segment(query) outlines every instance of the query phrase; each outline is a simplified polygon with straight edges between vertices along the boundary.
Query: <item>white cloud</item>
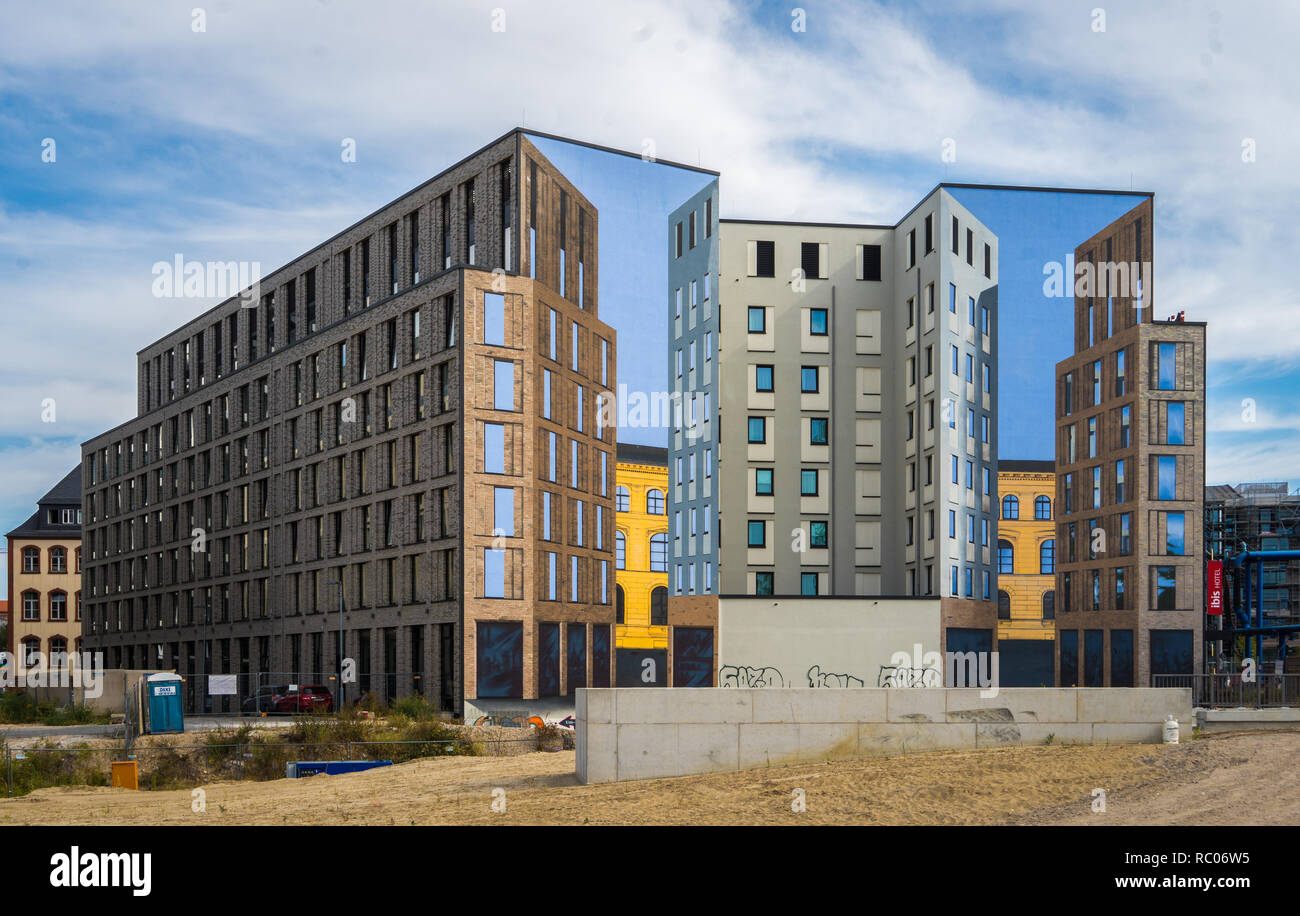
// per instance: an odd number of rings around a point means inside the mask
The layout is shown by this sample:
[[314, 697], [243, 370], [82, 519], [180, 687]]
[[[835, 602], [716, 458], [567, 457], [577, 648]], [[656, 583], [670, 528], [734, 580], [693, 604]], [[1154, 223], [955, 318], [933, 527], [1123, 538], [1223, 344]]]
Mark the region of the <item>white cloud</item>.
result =
[[[507, 6], [506, 32], [491, 32], [493, 4], [295, 2], [210, 4], [205, 34], [191, 32], [189, 8], [158, 2], [107, 6], [87, 3], [30, 5], [0, 13], [0, 73], [10, 94], [27, 95], [44, 120], [23, 126], [34, 138], [86, 130], [104, 150], [93, 188], [136, 205], [74, 217], [9, 206], [0, 217], [0, 262], [23, 261], [25, 268], [0, 271], [9, 369], [0, 435], [42, 435], [29, 420], [27, 402], [46, 388], [65, 392], [70, 426], [96, 432], [126, 420], [134, 408], [134, 352], [211, 303], [158, 301], [148, 295], [149, 266], [179, 251], [190, 257], [254, 259], [271, 269], [517, 124], [635, 151], [650, 136], [660, 157], [719, 169], [726, 216], [893, 222], [938, 179], [1145, 189], [1157, 191], [1157, 310], [1210, 321], [1209, 358], [1297, 362], [1300, 314], [1283, 271], [1300, 238], [1290, 206], [1300, 182], [1289, 155], [1300, 142], [1293, 36], [1300, 31], [1300, 7], [1273, 8], [1268, 15], [1173, 2], [1108, 6], [1107, 31], [1091, 32], [1090, 9], [1025, 0], [957, 4], [933, 13], [841, 0], [809, 9], [807, 34], [790, 33], [788, 12], [757, 24], [758, 7], [738, 1]], [[88, 168], [75, 145], [62, 144], [58, 168]], [[337, 156], [343, 136], [358, 140], [359, 162], [344, 167]], [[957, 141], [958, 162], [946, 170], [938, 155], [946, 136]], [[1240, 161], [1244, 136], [1258, 143], [1258, 162]], [[76, 121], [81, 112], [99, 112], [94, 130]], [[151, 152], [147, 167], [131, 156]]]

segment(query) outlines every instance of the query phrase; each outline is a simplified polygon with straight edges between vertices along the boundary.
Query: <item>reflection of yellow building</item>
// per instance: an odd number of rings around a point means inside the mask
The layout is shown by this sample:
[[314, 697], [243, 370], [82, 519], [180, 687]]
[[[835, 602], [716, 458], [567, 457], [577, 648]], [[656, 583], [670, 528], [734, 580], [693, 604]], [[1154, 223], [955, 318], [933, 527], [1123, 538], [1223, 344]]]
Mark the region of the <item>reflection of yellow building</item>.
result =
[[668, 649], [667, 609], [668, 481], [667, 454], [664, 448], [619, 443], [616, 470], [616, 596], [617, 608], [616, 649]]
[[1055, 561], [1054, 516], [1055, 477], [1053, 461], [1001, 461], [998, 470], [998, 484], [1001, 507], [998, 529], [999, 640], [1016, 639], [1054, 639], [1054, 565]]

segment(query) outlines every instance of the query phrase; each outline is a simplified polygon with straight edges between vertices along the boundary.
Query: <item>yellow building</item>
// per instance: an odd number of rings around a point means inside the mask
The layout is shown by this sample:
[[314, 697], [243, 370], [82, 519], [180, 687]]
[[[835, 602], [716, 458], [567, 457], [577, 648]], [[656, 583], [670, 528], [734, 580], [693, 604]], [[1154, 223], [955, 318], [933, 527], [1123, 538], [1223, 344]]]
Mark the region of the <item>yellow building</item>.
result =
[[666, 448], [619, 443], [617, 448], [615, 540], [616, 558], [616, 649], [668, 649], [667, 602], [668, 521], [667, 510], [668, 473]]
[[998, 468], [998, 485], [1001, 504], [997, 544], [999, 640], [1051, 640], [1055, 638], [1054, 592], [1055, 570], [1054, 512], [1055, 478], [1053, 461], [1000, 461]]
[[8, 534], [8, 589], [11, 612], [7, 648], [11, 656], [22, 659], [24, 669], [37, 651], [47, 658], [79, 650], [81, 639], [81, 470], [79, 465], [38, 502], [37, 512], [22, 525]]

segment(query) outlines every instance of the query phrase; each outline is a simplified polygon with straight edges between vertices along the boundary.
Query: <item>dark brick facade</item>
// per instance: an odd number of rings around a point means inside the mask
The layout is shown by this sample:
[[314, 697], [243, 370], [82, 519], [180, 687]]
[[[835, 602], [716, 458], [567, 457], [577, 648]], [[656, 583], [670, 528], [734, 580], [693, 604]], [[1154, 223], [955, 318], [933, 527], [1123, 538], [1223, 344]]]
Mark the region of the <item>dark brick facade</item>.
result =
[[[514, 131], [262, 280], [253, 308], [234, 297], [139, 352], [138, 417], [84, 444], [85, 641], [118, 667], [175, 667], [183, 673], [272, 671], [310, 678], [336, 671], [340, 600], [335, 582], [343, 582], [344, 654], [357, 660], [361, 688], [398, 696], [417, 691], [452, 712], [475, 693], [474, 621], [508, 615], [535, 633], [531, 584], [539, 576], [533, 514], [542, 497], [530, 465], [537, 453], [545, 338], [540, 322], [553, 308], [562, 318], [553, 397], [566, 406], [583, 385], [588, 421], [584, 432], [564, 431], [591, 458], [599, 449], [609, 452], [606, 493], [587, 466], [578, 488], [569, 487], [566, 443], [558, 520], [569, 519], [568, 502], [584, 498], [589, 526], [600, 513], [613, 524], [614, 430], [594, 440], [596, 395], [616, 384], [615, 333], [597, 319], [597, 212], [519, 131]], [[492, 505], [483, 503], [482, 426], [489, 418], [516, 428], [514, 480], [517, 527], [503, 545], [523, 590], [519, 603], [483, 597], [482, 545], [491, 542]], [[515, 311], [508, 348], [485, 347], [482, 336], [483, 291], [506, 291]], [[581, 602], [559, 601], [538, 615], [587, 628], [613, 624], [614, 604], [594, 605], [595, 591], [585, 587]], [[578, 555], [585, 575], [607, 560], [612, 597], [612, 526], [595, 549], [591, 533], [580, 547], [565, 539], [565, 556]], [[513, 415], [494, 410], [492, 358], [505, 355], [515, 362]], [[579, 370], [569, 369], [570, 323], [580, 328]], [[537, 696], [532, 661], [525, 655], [523, 697]], [[194, 660], [206, 637], [211, 658]], [[207, 550], [193, 550], [196, 528]]]

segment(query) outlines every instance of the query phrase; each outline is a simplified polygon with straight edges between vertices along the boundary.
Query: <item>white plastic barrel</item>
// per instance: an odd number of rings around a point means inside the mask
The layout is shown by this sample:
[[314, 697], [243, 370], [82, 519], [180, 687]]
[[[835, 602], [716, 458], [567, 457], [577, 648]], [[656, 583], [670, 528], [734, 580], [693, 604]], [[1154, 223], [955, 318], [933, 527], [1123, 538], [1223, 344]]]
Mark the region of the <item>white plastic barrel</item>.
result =
[[1179, 723], [1173, 715], [1168, 715], [1164, 723], [1163, 730], [1163, 744], [1179, 744]]

